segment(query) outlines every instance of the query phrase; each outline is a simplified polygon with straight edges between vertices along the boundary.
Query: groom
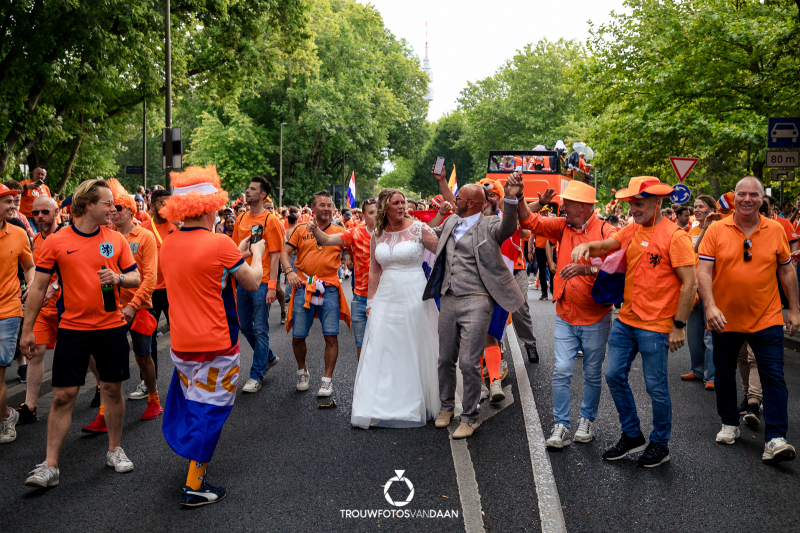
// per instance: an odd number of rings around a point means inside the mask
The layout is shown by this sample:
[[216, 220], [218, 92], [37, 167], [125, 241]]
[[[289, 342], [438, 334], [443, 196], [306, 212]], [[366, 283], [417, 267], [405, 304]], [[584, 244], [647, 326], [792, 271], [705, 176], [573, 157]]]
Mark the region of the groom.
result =
[[[463, 411], [460, 425], [452, 436], [456, 439], [471, 437], [476, 427], [481, 388], [480, 356], [484, 351], [487, 333], [495, 303], [510, 313], [517, 311], [524, 303], [524, 298], [514, 278], [502, 258], [500, 247], [517, 229], [517, 207], [504, 210], [504, 217], [485, 217], [482, 212], [487, 194], [479, 184], [469, 184], [459, 189], [456, 198], [455, 216], [450, 217], [440, 226], [433, 228], [439, 238], [435, 262], [422, 299], [440, 298], [438, 373], [441, 409], [435, 423], [436, 427], [443, 428], [449, 425], [455, 407], [456, 365], [458, 360], [463, 377]], [[512, 174], [504, 185], [504, 201], [514, 206], [522, 199], [523, 188], [520, 180]]]

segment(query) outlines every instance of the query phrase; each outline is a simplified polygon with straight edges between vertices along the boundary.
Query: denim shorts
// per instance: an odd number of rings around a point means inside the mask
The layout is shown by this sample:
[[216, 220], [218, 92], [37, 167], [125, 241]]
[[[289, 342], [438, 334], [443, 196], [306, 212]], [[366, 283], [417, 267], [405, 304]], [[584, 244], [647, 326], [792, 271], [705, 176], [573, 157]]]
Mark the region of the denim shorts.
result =
[[145, 335], [131, 329], [129, 331], [131, 338], [131, 342], [134, 354], [140, 357], [149, 355], [151, 352], [151, 339], [152, 335]]
[[367, 322], [366, 310], [367, 297], [354, 294], [351, 305], [351, 324], [355, 340], [356, 347], [362, 347], [363, 340]]
[[328, 286], [324, 295], [322, 306], [310, 305], [310, 309], [304, 308], [305, 294], [305, 289], [296, 289], [294, 293], [294, 298], [292, 320], [292, 334], [294, 338], [305, 338], [308, 336], [315, 314], [318, 314], [324, 335], [338, 335], [339, 331], [339, 292], [337, 287], [333, 286]]
[[12, 317], [0, 320], [0, 367], [7, 367], [11, 365], [15, 356], [17, 343], [19, 338], [20, 326], [22, 321], [21, 317]]

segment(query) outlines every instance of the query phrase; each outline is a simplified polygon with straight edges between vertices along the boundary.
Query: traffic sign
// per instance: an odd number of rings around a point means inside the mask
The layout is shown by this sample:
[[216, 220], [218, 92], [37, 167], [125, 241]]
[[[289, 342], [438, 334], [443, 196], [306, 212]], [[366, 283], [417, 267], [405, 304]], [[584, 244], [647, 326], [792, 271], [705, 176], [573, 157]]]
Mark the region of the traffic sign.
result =
[[796, 151], [766, 151], [766, 166], [772, 168], [792, 168], [800, 166], [800, 152]]
[[800, 147], [800, 119], [799, 117], [771, 117], [768, 122], [767, 143], [767, 148], [795, 148]]
[[143, 167], [141, 166], [126, 166], [126, 174], [131, 175], [141, 175], [143, 172]]
[[791, 170], [781, 169], [772, 169], [770, 172], [771, 181], [795, 181], [795, 171]]
[[682, 183], [673, 186], [674, 190], [672, 195], [670, 197], [671, 202], [677, 204], [682, 204], [688, 201], [691, 196], [691, 192], [688, 186]]
[[669, 160], [681, 183], [682, 183], [698, 162], [700, 158], [671, 157], [669, 157]]

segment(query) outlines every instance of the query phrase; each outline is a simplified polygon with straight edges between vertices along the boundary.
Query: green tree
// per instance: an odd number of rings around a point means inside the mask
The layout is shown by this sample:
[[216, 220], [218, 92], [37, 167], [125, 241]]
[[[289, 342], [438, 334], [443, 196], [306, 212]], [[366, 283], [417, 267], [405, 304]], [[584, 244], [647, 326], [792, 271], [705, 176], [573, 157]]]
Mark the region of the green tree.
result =
[[455, 163], [458, 184], [463, 185], [476, 180], [485, 176], [483, 164], [488, 157], [488, 153], [479, 154], [481, 158], [476, 162], [473, 158], [472, 154], [463, 141], [467, 127], [465, 114], [457, 109], [456, 111], [445, 115], [429, 126], [429, 137], [423, 148], [415, 157], [414, 173], [409, 183], [409, 187], [424, 196], [433, 196], [440, 193], [438, 183], [431, 173], [431, 169], [438, 157], [445, 157], [445, 168], [449, 177]]

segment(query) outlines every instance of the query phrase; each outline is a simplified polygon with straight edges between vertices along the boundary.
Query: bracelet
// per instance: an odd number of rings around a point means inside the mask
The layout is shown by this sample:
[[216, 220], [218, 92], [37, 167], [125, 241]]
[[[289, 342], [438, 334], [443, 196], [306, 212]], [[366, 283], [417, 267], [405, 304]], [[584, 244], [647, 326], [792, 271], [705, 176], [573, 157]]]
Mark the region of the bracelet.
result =
[[276, 290], [276, 280], [268, 280], [268, 289], [271, 290]]

